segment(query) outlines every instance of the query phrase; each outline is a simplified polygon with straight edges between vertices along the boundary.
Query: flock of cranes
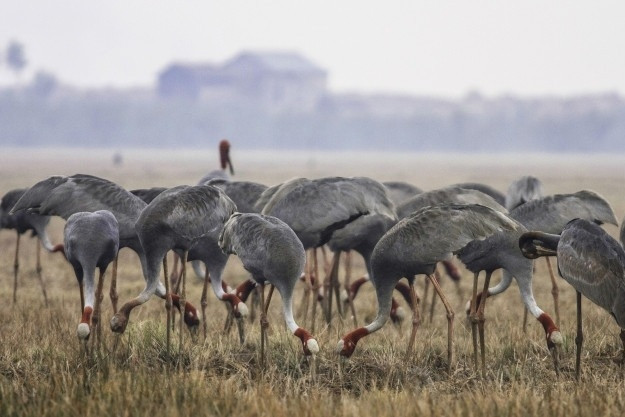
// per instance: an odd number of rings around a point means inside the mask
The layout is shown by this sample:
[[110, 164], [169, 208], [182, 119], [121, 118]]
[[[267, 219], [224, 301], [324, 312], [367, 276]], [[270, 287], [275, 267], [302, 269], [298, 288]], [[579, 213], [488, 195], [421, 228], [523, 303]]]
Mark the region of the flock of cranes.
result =
[[[556, 256], [559, 274], [577, 290], [578, 299], [577, 375], [582, 344], [581, 294], [610, 312], [622, 329], [621, 338], [625, 347], [625, 254], [622, 244], [611, 238], [598, 224], [619, 224], [607, 200], [591, 191], [545, 196], [540, 181], [533, 177], [524, 177], [511, 184], [506, 196], [483, 184], [465, 183], [425, 192], [412, 185], [398, 182], [382, 183], [363, 177], [298, 178], [270, 187], [252, 182], [231, 180], [228, 171], [234, 175], [227, 141], [220, 142], [221, 169], [202, 177], [198, 185], [184, 185], [171, 188], [159, 187], [129, 191], [108, 180], [89, 175], [53, 176], [27, 188], [8, 192], [1, 200], [1, 227], [17, 230], [13, 300], [17, 298], [19, 236], [30, 229], [49, 252], [62, 252], [75, 271], [80, 290], [82, 316], [77, 329], [78, 338], [100, 340], [100, 317], [104, 272], [113, 263], [110, 294], [114, 313], [109, 325], [113, 332], [124, 333], [132, 311], [155, 295], [164, 299], [167, 313], [167, 347], [169, 351], [174, 307], [180, 312], [180, 344], [183, 336], [183, 322], [194, 335], [202, 322], [205, 336], [208, 285], [237, 320], [241, 344], [245, 337], [242, 319], [249, 314], [245, 301], [255, 288], [261, 300], [261, 357], [264, 362], [268, 307], [275, 287], [280, 292], [287, 329], [300, 340], [305, 356], [319, 352], [319, 344], [313, 336], [318, 299], [322, 300], [326, 321], [331, 321], [333, 300], [341, 314], [348, 305], [357, 324], [353, 300], [360, 285], [369, 280], [374, 287], [378, 306], [375, 320], [344, 335], [338, 343], [339, 355], [350, 357], [360, 340], [383, 327], [389, 318], [396, 320], [399, 312], [392, 291], [399, 290], [410, 306], [413, 318], [408, 350], [412, 350], [421, 318], [414, 283], [417, 275], [425, 275], [445, 307], [448, 324], [448, 364], [450, 371], [454, 363], [453, 337], [455, 313], [440, 285], [437, 265], [442, 262], [450, 275], [457, 279], [457, 271], [450, 260], [455, 255], [474, 275], [472, 296], [466, 307], [471, 326], [475, 365], [485, 372], [485, 300], [506, 290], [515, 279], [524, 305], [541, 325], [558, 371], [558, 347], [564, 342], [556, 323], [559, 317], [555, 287], [556, 322], [537, 303], [532, 292], [533, 258]], [[146, 285], [142, 292], [117, 309], [117, 253], [126, 246], [138, 254]], [[349, 272], [342, 300], [338, 272], [341, 253], [359, 252], [365, 262], [367, 276], [350, 284]], [[233, 290], [221, 278], [230, 254], [238, 256], [252, 278]], [[203, 279], [200, 320], [197, 310], [186, 298], [187, 262], [193, 262], [193, 271]], [[302, 304], [305, 322], [312, 298], [311, 332], [296, 323], [293, 312], [293, 290], [303, 277], [306, 287]], [[65, 219], [64, 244], [51, 245], [45, 229], [51, 215]], [[333, 253], [323, 293], [321, 289], [319, 250], [325, 255], [326, 246]], [[168, 276], [167, 253], [172, 250], [181, 262], [174, 266], [175, 285]], [[489, 287], [493, 271], [503, 269], [502, 280], [493, 287]], [[37, 252], [37, 268], [46, 304], [47, 299]], [[478, 276], [483, 270], [486, 275], [482, 291], [478, 293]], [[264, 286], [271, 286], [266, 301]], [[100, 270], [96, 288], [95, 268]], [[408, 287], [398, 281], [407, 278]], [[621, 242], [625, 236], [625, 228], [621, 230]]]

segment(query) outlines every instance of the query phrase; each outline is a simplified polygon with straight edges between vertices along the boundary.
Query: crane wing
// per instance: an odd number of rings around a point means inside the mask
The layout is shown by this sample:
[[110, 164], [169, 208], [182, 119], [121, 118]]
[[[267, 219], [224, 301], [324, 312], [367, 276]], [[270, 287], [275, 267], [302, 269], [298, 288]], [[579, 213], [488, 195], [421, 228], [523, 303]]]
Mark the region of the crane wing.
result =
[[[14, 206], [12, 212], [27, 209], [38, 214], [60, 216], [66, 220], [73, 214], [77, 212], [94, 212], [100, 210], [107, 210], [114, 214], [120, 225], [120, 230], [132, 231], [135, 222], [140, 212], [147, 205], [142, 200], [122, 187], [108, 180], [93, 176], [80, 174], [69, 176], [54, 176], [39, 182], [29, 188]], [[128, 236], [119, 235], [122, 239]]]
[[570, 221], [577, 218], [599, 223], [619, 224], [609, 203], [601, 196], [591, 191], [584, 190], [571, 194], [559, 194], [530, 201], [516, 208], [510, 212], [510, 216], [518, 221], [530, 230], [538, 230], [550, 233], [560, 234], [565, 225]]
[[455, 186], [451, 186], [422, 193], [411, 198], [399, 205], [397, 211], [400, 218], [404, 218], [417, 211], [425, 207], [446, 204], [477, 204], [488, 207], [503, 213], [508, 211], [490, 196], [478, 190], [472, 189], [466, 189]]
[[564, 227], [558, 246], [558, 267], [561, 274], [574, 288], [600, 306], [611, 312], [619, 289], [625, 289], [625, 252], [620, 244], [597, 225], [584, 220], [577, 220]]
[[394, 251], [399, 258], [417, 258], [419, 263], [430, 264], [447, 259], [455, 252], [461, 249], [473, 240], [486, 238], [498, 232], [524, 230], [521, 225], [503, 213], [485, 206], [475, 204], [465, 205], [457, 205], [451, 204], [423, 208], [402, 220], [396, 225], [380, 240], [375, 250]]

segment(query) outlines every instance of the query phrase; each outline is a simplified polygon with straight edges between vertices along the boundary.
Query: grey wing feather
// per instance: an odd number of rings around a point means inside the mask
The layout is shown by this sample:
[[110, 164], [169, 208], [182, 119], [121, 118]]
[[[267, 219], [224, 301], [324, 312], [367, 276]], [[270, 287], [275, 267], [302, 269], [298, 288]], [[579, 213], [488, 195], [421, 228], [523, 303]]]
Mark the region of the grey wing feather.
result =
[[389, 197], [397, 207], [398, 206], [405, 201], [414, 196], [423, 192], [420, 188], [408, 183], [399, 181], [390, 181], [381, 183], [387, 188]]
[[625, 253], [619, 244], [597, 225], [577, 221], [563, 230], [558, 247], [558, 267], [562, 276], [577, 290], [595, 303], [611, 312], [615, 302], [615, 298], [625, 287]]
[[[296, 179], [284, 184], [275, 194], [263, 210], [263, 214], [272, 215], [284, 221], [297, 233], [304, 231], [313, 232], [322, 231], [330, 225], [347, 219], [357, 214], [378, 213], [395, 219], [391, 201], [386, 197], [386, 190], [378, 183], [379, 189], [373, 186], [373, 180], [361, 178], [351, 179], [332, 177], [312, 181], [305, 179]], [[384, 197], [385, 201], [379, 201], [380, 193]], [[371, 189], [368, 193], [364, 192], [365, 189]]]
[[541, 199], [529, 201], [511, 211], [510, 216], [526, 226], [528, 230], [538, 230], [549, 233], [559, 234], [567, 223], [572, 220], [578, 218], [601, 223], [619, 224], [609, 203], [601, 196], [591, 191], [584, 190], [573, 194], [561, 194], [545, 197]]
[[189, 241], [194, 241], [202, 237], [212, 235], [217, 236], [226, 221], [236, 210], [236, 205], [218, 188], [211, 186], [178, 186], [166, 190], [153, 200], [142, 212], [135, 226], [137, 231], [143, 231], [153, 228], [168, 228], [174, 230], [180, 236]]
[[[110, 181], [98, 177], [80, 174], [67, 177], [51, 177], [36, 184], [28, 190], [16, 204], [13, 210], [31, 209], [37, 213], [45, 215], [57, 215], [67, 220], [72, 214], [79, 212], [92, 212], [100, 210], [108, 210], [115, 216], [120, 225], [120, 229], [132, 234], [133, 227], [141, 211], [146, 206], [145, 202], [122, 187]], [[119, 236], [123, 239], [130, 236]]]
[[477, 190], [490, 196], [500, 205], [505, 206], [505, 195], [499, 191], [490, 186], [486, 184], [478, 183], [466, 182], [468, 183], [461, 183], [453, 185], [461, 188]]
[[287, 277], [295, 281], [303, 272], [305, 261], [305, 252], [301, 243], [293, 231], [282, 221], [274, 217], [253, 213], [234, 213], [226, 223], [219, 237], [219, 245], [226, 254], [236, 254], [241, 260], [245, 268], [257, 279], [267, 279], [279, 287], [287, 284], [282, 280]]
[[280, 188], [284, 184], [282, 183], [275, 185], [268, 188], [264, 191], [260, 195], [254, 205], [255, 212], [261, 213], [264, 208], [274, 195]]
[[522, 230], [522, 226], [505, 214], [481, 205], [471, 204], [469, 205], [444, 205], [424, 208], [403, 219], [396, 225], [383, 237], [378, 245], [388, 246], [384, 249], [396, 252], [399, 257], [413, 257], [418, 256], [420, 262], [425, 264], [437, 262], [448, 258], [455, 252], [461, 249], [470, 242], [477, 239], [484, 239], [498, 232]]
[[511, 210], [529, 201], [542, 198], [544, 195], [542, 184], [536, 177], [530, 176], [524, 176], [511, 183], [507, 191], [505, 205], [508, 210]]
[[206, 183], [209, 185], [213, 185], [223, 190], [228, 197], [235, 202], [238, 211], [243, 213], [260, 212], [255, 208], [255, 204], [261, 195], [267, 188], [265, 185], [253, 182], [243, 181], [210, 180]]
[[478, 190], [472, 189], [466, 189], [454, 186], [433, 190], [419, 194], [406, 201], [398, 207], [397, 211], [399, 218], [404, 218], [408, 216], [412, 213], [425, 207], [446, 204], [479, 204], [493, 209], [502, 213], [507, 213], [507, 210], [490, 196]]

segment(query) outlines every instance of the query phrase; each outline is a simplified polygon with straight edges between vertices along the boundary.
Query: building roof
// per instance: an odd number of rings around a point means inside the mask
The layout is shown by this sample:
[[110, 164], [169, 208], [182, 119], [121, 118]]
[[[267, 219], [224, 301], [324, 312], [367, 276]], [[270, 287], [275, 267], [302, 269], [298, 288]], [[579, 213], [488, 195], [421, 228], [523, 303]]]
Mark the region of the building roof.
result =
[[307, 59], [296, 53], [292, 52], [243, 52], [233, 58], [224, 65], [225, 68], [230, 68], [249, 65], [258, 67], [260, 69], [273, 72], [288, 73], [304, 73], [311, 74], [326, 75], [326, 71], [320, 68]]

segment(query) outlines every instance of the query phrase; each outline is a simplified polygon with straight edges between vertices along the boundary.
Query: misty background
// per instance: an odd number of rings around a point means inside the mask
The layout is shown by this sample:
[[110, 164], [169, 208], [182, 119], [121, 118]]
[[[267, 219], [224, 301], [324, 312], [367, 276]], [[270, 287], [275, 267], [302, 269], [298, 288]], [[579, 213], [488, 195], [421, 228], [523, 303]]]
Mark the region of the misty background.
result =
[[383, 8], [367, 3], [348, 1], [335, 8], [325, 0], [313, 6], [280, 1], [274, 4], [250, 5], [240, 1], [218, 6], [189, 2], [156, 3], [115, 1], [94, 5], [69, 0], [63, 9], [40, 0], [9, 4], [0, 18], [0, 145], [7, 147], [213, 148], [221, 138], [228, 138], [238, 149], [464, 151], [624, 152], [625, 148], [625, 27], [619, 19], [625, 7], [617, 2], [517, 2], [499, 6], [478, 1], [460, 5], [446, 1], [435, 4], [399, 1]]

